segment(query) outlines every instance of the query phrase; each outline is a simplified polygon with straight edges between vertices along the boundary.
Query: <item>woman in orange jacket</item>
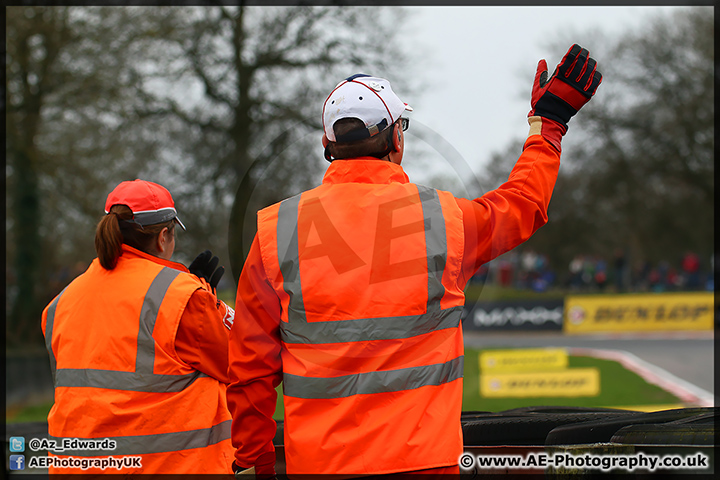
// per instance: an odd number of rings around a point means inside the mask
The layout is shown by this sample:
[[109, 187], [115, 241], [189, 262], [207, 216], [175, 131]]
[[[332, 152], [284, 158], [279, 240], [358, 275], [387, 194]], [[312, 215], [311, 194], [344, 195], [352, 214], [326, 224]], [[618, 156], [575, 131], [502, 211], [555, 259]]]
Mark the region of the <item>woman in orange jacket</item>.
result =
[[48, 416], [49, 436], [50, 473], [229, 473], [234, 451], [230, 439], [230, 415], [226, 402], [228, 334], [235, 312], [216, 297], [215, 288], [224, 269], [217, 268], [217, 258], [206, 250], [188, 267], [170, 260], [175, 247], [175, 226], [185, 228], [179, 219], [170, 193], [159, 184], [141, 180], [122, 182], [107, 197], [104, 216], [97, 226], [95, 242], [98, 257], [45, 308], [42, 317], [42, 328], [50, 358], [55, 387], [55, 402]]

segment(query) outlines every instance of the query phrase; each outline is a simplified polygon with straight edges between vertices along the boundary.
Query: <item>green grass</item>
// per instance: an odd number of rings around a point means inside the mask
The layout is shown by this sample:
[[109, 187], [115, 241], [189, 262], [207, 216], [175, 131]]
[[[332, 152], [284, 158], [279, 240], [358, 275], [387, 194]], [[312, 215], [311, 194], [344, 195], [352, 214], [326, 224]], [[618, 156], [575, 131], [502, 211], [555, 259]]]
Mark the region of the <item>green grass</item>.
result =
[[600, 370], [600, 395], [592, 397], [540, 397], [518, 398], [484, 398], [480, 396], [479, 379], [479, 350], [465, 349], [463, 411], [498, 411], [527, 406], [568, 406], [591, 407], [625, 407], [634, 406], [678, 404], [682, 403], [678, 398], [657, 386], [648, 383], [639, 376], [621, 366], [618, 362], [590, 357], [568, 356], [568, 368], [581, 368], [594, 367]]
[[276, 420], [283, 420], [284, 410], [283, 397], [282, 388], [282, 384], [275, 388], [278, 394], [277, 398], [277, 402], [275, 414], [272, 416]]
[[540, 299], [545, 300], [563, 299], [569, 293], [565, 290], [559, 289], [550, 289], [544, 292], [536, 292], [532, 290], [524, 289], [517, 289], [510, 287], [504, 287], [496, 285], [484, 284], [477, 284], [469, 283], [465, 289], [466, 301], [503, 301]]
[[6, 411], [6, 424], [15, 423], [45, 421], [46, 421], [51, 408], [53, 404], [52, 402], [48, 403], [26, 406], [15, 411]]
[[217, 290], [217, 297], [231, 307], [235, 309], [235, 300], [236, 292], [233, 290]]

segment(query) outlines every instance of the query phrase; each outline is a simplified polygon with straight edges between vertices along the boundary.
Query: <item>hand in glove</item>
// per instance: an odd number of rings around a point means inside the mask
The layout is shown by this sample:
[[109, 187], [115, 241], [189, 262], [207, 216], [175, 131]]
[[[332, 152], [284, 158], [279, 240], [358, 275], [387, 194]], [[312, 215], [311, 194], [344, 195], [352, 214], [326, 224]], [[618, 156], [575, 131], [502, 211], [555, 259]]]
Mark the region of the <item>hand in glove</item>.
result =
[[547, 63], [544, 59], [539, 61], [532, 90], [531, 105], [531, 110], [528, 115], [531, 126], [531, 134], [540, 134], [560, 152], [561, 137], [566, 133], [568, 121], [591, 99], [602, 80], [602, 74], [596, 70], [597, 64], [595, 60], [589, 57], [589, 52], [575, 43], [568, 51], [556, 68], [552, 76], [548, 79]]
[[274, 467], [276, 459], [275, 452], [271, 451], [260, 455], [256, 461], [255, 466], [248, 468], [240, 467], [235, 461], [233, 464], [233, 469], [236, 479], [249, 478], [253, 478], [247, 475], [254, 475], [254, 479], [261, 480], [277, 479]]
[[216, 288], [225, 271], [224, 267], [217, 267], [219, 260], [217, 256], [213, 256], [211, 250], [205, 250], [195, 258], [188, 268], [188, 270], [202, 280], [205, 280], [211, 288], [212, 293], [216, 294]]

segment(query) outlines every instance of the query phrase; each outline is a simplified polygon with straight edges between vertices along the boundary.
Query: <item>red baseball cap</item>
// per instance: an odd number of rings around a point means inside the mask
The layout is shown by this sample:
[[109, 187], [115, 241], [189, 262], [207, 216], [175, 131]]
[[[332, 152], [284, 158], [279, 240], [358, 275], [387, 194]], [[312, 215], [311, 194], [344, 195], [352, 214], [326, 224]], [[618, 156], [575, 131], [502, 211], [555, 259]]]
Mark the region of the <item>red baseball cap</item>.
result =
[[108, 195], [105, 206], [106, 215], [114, 205], [126, 205], [133, 213], [135, 222], [143, 226], [156, 224], [174, 220], [182, 229], [187, 230], [177, 215], [173, 199], [169, 191], [161, 185], [151, 182], [138, 179], [132, 181], [125, 181], [121, 183]]

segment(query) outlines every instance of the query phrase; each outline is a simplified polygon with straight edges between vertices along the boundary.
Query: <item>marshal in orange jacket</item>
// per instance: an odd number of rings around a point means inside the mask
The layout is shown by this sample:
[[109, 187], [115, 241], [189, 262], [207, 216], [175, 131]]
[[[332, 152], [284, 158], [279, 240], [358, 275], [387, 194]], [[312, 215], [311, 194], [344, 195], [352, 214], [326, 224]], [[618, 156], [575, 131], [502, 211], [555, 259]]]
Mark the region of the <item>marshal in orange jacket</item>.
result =
[[[114, 447], [104, 450], [83, 449], [73, 442], [61, 453], [51, 453], [62, 466], [50, 468], [50, 473], [230, 473], [233, 451], [230, 439], [230, 416], [225, 399], [225, 354], [203, 373], [192, 365], [204, 362], [212, 357], [204, 352], [188, 354], [197, 342], [212, 341], [217, 344], [206, 348], [222, 352], [227, 336], [221, 315], [199, 310], [205, 304], [190, 301], [198, 292], [205, 293], [203, 283], [182, 265], [146, 254], [124, 244], [116, 268], [110, 271], [103, 269], [96, 258], [86, 272], [73, 281], [43, 312], [42, 327], [46, 340], [55, 386], [55, 402], [48, 417], [50, 439], [61, 445], [62, 441], [110, 440]], [[194, 308], [197, 322], [186, 331], [178, 328], [190, 318], [185, 312]]]
[[474, 200], [459, 199], [446, 192], [410, 183], [401, 166], [371, 158], [332, 161], [320, 186], [258, 212], [258, 231], [239, 281], [235, 322], [230, 334], [228, 403], [234, 418], [232, 430], [236, 464], [246, 469], [273, 452], [275, 388], [282, 380], [284, 396], [284, 439], [287, 474], [381, 474], [422, 470], [457, 465], [462, 451], [461, 415], [463, 360], [463, 342], [460, 316], [464, 301], [463, 287], [479, 266], [522, 243], [547, 221], [547, 210], [559, 167], [559, 153], [537, 134], [531, 135], [506, 184]]

